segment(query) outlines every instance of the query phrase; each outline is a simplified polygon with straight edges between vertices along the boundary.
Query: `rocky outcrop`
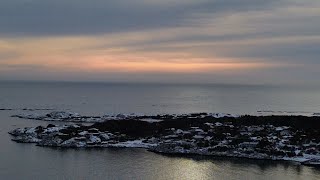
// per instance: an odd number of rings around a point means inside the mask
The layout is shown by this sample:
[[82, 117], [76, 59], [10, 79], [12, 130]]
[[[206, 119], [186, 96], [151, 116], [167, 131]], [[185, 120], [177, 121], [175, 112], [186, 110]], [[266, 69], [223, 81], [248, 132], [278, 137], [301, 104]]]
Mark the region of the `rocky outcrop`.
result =
[[[19, 128], [9, 132], [13, 136], [12, 140], [17, 142], [26, 143], [35, 143], [39, 146], [45, 146], [69, 148], [88, 148], [99, 147], [103, 148], [112, 147], [132, 147], [145, 148], [151, 151], [161, 153], [192, 154], [222, 156], [239, 157], [259, 159], [288, 160], [302, 162], [305, 164], [318, 164], [320, 161], [320, 131], [318, 126], [319, 118], [315, 117], [303, 117], [299, 116], [293, 117], [285, 116], [255, 117], [251, 116], [231, 117], [216, 117], [206, 114], [191, 114], [193, 115], [173, 116], [154, 116], [149, 118], [161, 120], [154, 122], [142, 121], [138, 118], [130, 118], [122, 120], [110, 120], [94, 124], [89, 126], [83, 125], [67, 125], [59, 126], [50, 124], [46, 127], [41, 126], [26, 128]], [[73, 115], [61, 115], [54, 114], [54, 116], [64, 117], [68, 118]], [[309, 123], [313, 125], [306, 125]]]

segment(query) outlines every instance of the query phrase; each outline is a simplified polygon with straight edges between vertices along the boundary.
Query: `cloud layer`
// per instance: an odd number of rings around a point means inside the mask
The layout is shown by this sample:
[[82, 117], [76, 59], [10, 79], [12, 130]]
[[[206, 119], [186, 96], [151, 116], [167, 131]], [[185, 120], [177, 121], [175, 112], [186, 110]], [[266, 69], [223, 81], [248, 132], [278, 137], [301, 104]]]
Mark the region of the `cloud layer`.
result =
[[133, 81], [189, 81], [241, 83], [313, 83], [320, 82], [314, 76], [320, 74], [317, 70], [320, 66], [320, 2], [311, 0], [300, 1], [296, 0], [201, 0], [197, 1], [185, 0], [120, 0], [116, 1], [94, 0], [90, 1], [80, 0], [58, 0], [54, 1], [44, 0], [3, 0], [0, 5], [0, 74], [3, 79], [40, 79], [49, 79]]

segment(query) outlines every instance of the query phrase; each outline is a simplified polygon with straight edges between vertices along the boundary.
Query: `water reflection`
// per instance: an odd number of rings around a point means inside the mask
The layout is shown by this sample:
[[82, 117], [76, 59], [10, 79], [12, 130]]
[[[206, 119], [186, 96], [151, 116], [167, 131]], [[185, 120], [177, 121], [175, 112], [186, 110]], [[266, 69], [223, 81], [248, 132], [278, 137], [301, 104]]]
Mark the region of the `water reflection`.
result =
[[[261, 160], [256, 160], [241, 158], [212, 157], [205, 156], [191, 155], [187, 156], [175, 155], [162, 155], [169, 158], [177, 159], [179, 163], [183, 164], [185, 166], [175, 169], [176, 173], [185, 178], [196, 179], [263, 179], [270, 179], [271, 176], [274, 179], [316, 179], [320, 178], [320, 169], [303, 166], [290, 162], [281, 161]], [[180, 174], [180, 172], [184, 172], [185, 174]]]

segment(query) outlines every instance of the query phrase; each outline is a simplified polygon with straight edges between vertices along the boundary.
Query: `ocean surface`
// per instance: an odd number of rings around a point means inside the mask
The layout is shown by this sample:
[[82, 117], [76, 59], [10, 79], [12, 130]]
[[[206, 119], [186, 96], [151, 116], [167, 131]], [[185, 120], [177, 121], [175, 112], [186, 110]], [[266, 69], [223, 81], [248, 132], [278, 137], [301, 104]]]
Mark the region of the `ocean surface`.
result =
[[30, 126], [45, 125], [49, 122], [12, 118], [11, 115], [23, 113], [39, 113], [48, 112], [52, 110], [23, 110], [24, 108], [61, 110], [77, 112], [84, 115], [96, 115], [126, 113], [144, 114], [205, 112], [260, 115], [265, 114], [295, 114], [310, 115], [320, 112], [320, 87], [314, 86], [308, 87], [253, 85], [222, 85], [215, 84], [206, 85], [168, 84], [92, 83], [44, 82], [0, 82], [0, 109], [9, 108], [13, 110], [0, 110], [0, 179], [218, 179], [272, 179], [287, 180], [298, 179], [320, 179], [320, 169], [298, 165], [293, 163], [226, 158], [213, 158], [198, 156], [183, 157], [179, 156], [166, 156], [154, 153], [141, 149], [61, 149], [37, 147], [31, 144], [19, 144], [11, 141], [7, 132], [15, 128]]

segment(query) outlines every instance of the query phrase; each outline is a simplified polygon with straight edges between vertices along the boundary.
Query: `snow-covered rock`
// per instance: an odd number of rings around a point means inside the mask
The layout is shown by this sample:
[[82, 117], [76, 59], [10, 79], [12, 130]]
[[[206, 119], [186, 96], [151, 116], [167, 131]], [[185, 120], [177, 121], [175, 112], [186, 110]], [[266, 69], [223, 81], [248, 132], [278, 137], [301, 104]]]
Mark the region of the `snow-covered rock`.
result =
[[[71, 124], [65, 125], [56, 125], [50, 124], [46, 127], [40, 126], [36, 127], [18, 128], [9, 132], [13, 136], [12, 140], [24, 143], [35, 143], [40, 146], [64, 147], [73, 148], [114, 147], [141, 148], [145, 148], [151, 151], [166, 153], [194, 154], [237, 157], [259, 159], [287, 160], [299, 162], [309, 162], [313, 164], [320, 162], [320, 151], [318, 147], [320, 140], [317, 135], [319, 134], [319, 128], [307, 129], [294, 126], [284, 126], [254, 123], [250, 125], [236, 122], [239, 119], [218, 119], [207, 117], [201, 120], [195, 118], [189, 119], [185, 117], [173, 116], [165, 116], [163, 122], [148, 123], [139, 121], [139, 117], [122, 121], [106, 121], [102, 123], [96, 123], [92, 125]], [[198, 117], [198, 114], [192, 114], [192, 117]], [[70, 117], [71, 115], [62, 116], [56, 115], [60, 117]], [[181, 120], [181, 125], [175, 117]], [[151, 117], [160, 119], [163, 117]], [[246, 120], [251, 117], [245, 117]]]
[[82, 117], [77, 113], [71, 112], [58, 111], [54, 111], [52, 112], [47, 114], [46, 116], [53, 119], [69, 119]]

